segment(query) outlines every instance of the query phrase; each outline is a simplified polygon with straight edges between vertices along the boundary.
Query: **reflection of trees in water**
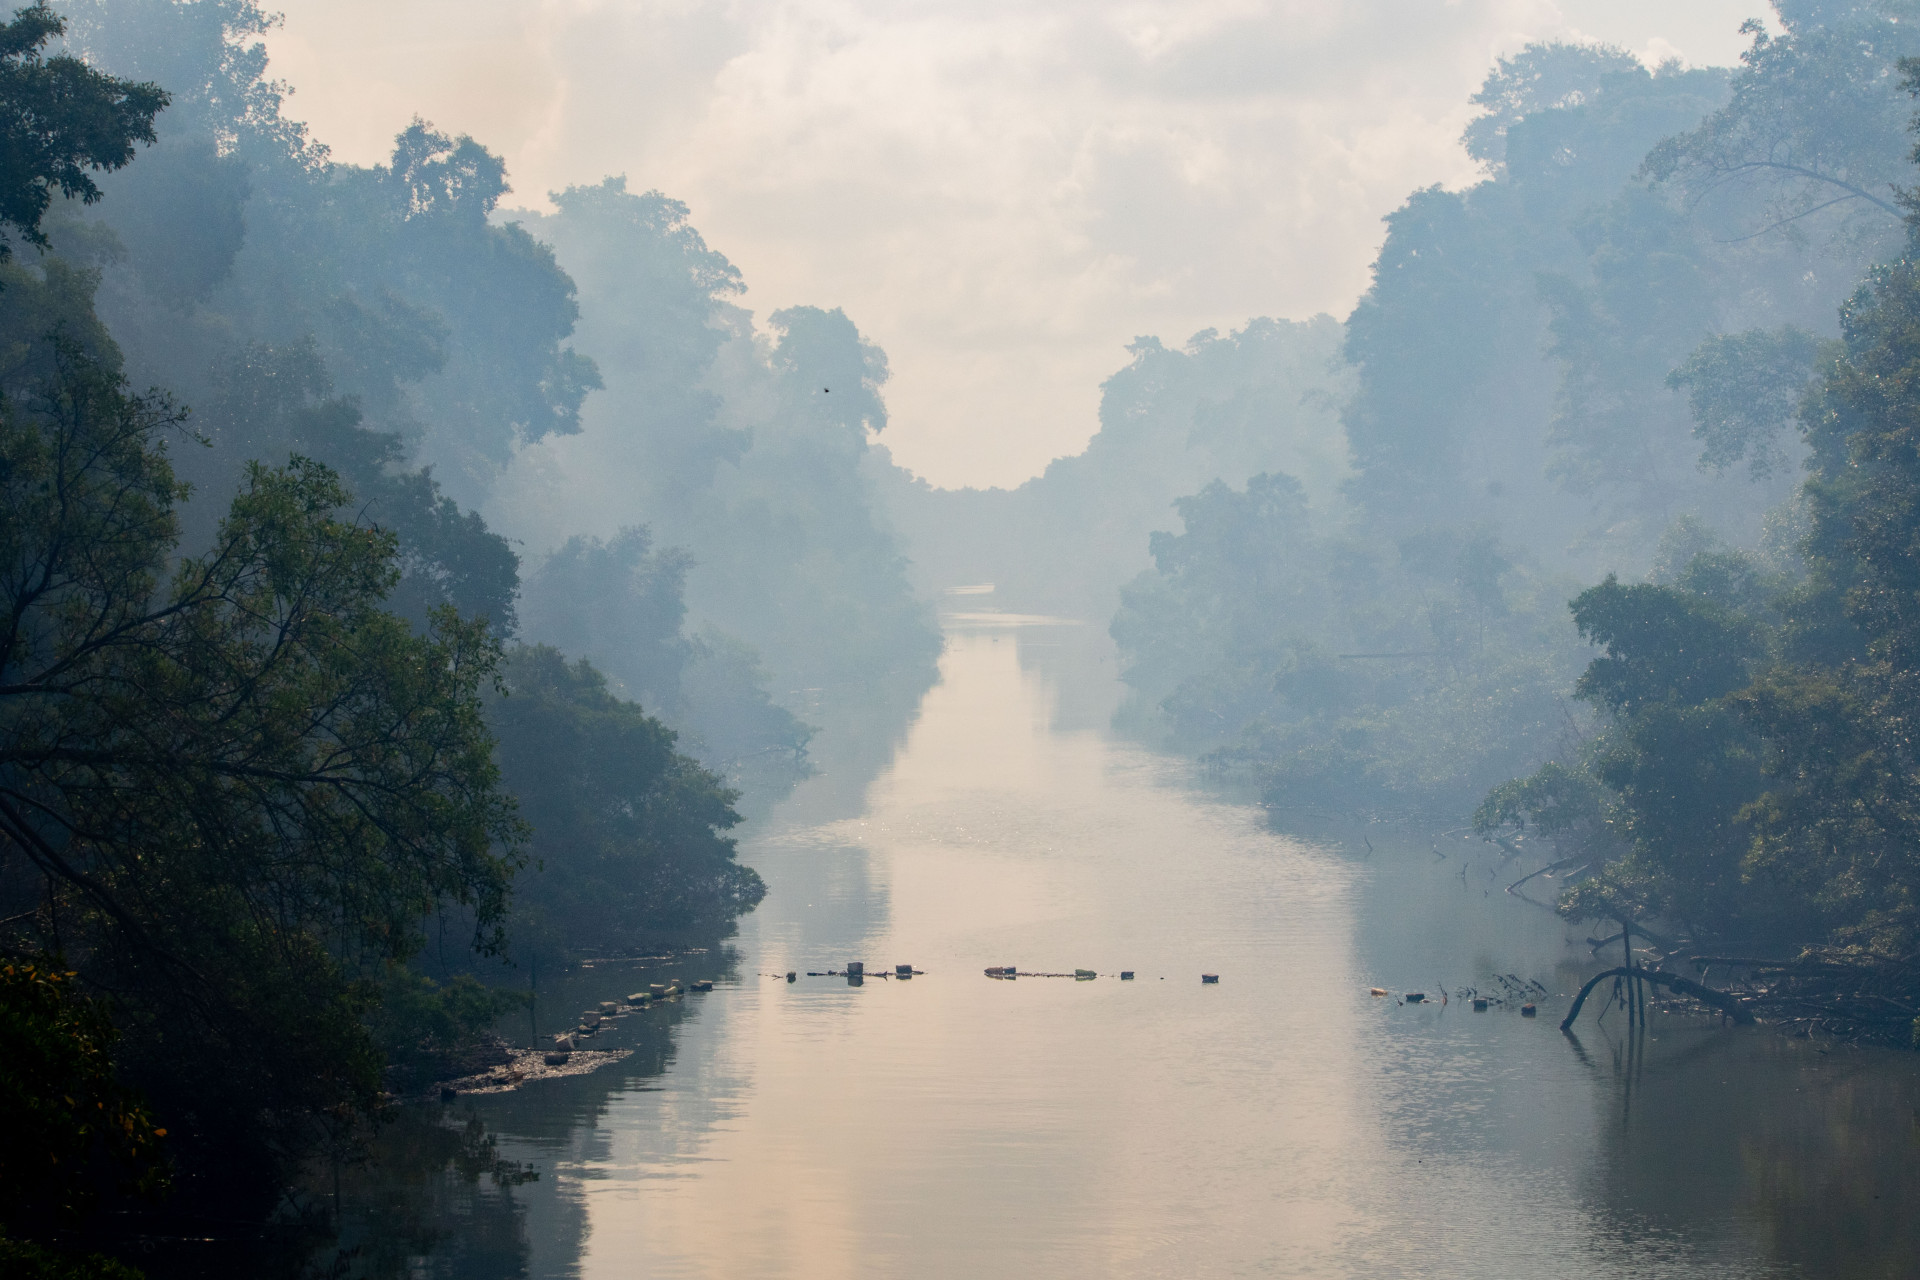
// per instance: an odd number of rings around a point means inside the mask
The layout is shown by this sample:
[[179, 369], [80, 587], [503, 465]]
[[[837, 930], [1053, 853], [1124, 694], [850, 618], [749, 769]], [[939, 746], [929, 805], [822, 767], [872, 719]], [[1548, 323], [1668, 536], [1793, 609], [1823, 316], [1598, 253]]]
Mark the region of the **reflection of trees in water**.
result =
[[[446, 1105], [409, 1104], [374, 1138], [366, 1160], [339, 1169], [339, 1237], [308, 1256], [300, 1276], [364, 1280], [428, 1277], [438, 1280], [478, 1280], [569, 1272], [577, 1262], [586, 1237], [586, 1211], [577, 1183], [554, 1175], [556, 1167], [607, 1158], [606, 1115], [611, 1098], [663, 1075], [674, 1060], [679, 1026], [696, 1005], [684, 1000], [616, 1021], [595, 1047], [631, 1049], [631, 1056], [589, 1075], [548, 1080], [520, 1090]], [[599, 962], [542, 979], [539, 997], [543, 1033], [551, 1021], [669, 977], [726, 981], [737, 977], [738, 954], [715, 939], [707, 949], [663, 962]], [[334, 1170], [318, 1169], [307, 1192], [330, 1208], [334, 1201]]]
[[[305, 1274], [385, 1280], [389, 1277], [458, 1277], [465, 1280], [526, 1275], [528, 1250], [525, 1207], [517, 1201], [514, 1189], [535, 1181], [539, 1173], [500, 1155], [497, 1143], [477, 1114], [449, 1115], [444, 1108], [405, 1108], [374, 1140], [369, 1160], [339, 1171], [339, 1236], [334, 1244], [309, 1260]], [[332, 1199], [331, 1170], [313, 1191]]]
[[1920, 1083], [1908, 1062], [1893, 1063], [1877, 1052], [1849, 1062], [1837, 1052], [1826, 1058], [1818, 1073], [1829, 1078], [1818, 1091], [1809, 1089], [1766, 1109], [1758, 1133], [1743, 1143], [1751, 1206], [1773, 1256], [1805, 1266], [1809, 1273], [1832, 1277], [1910, 1275], [1920, 1270], [1920, 1219], [1911, 1212], [1920, 1195]]
[[[1736, 1034], [1659, 1015], [1638, 1045], [1626, 1044], [1623, 1027], [1600, 1039], [1589, 1033], [1582, 1056], [1603, 1086], [1596, 1230], [1638, 1251], [1654, 1240], [1690, 1238], [1723, 1261], [1729, 1252], [1825, 1278], [1913, 1275], [1920, 1266], [1920, 1222], [1911, 1213], [1920, 1191], [1920, 1076], [1908, 1060], [1888, 1052], [1834, 1049], [1782, 1040], [1766, 1029]], [[1724, 1223], [1718, 1249], [1700, 1228]]]

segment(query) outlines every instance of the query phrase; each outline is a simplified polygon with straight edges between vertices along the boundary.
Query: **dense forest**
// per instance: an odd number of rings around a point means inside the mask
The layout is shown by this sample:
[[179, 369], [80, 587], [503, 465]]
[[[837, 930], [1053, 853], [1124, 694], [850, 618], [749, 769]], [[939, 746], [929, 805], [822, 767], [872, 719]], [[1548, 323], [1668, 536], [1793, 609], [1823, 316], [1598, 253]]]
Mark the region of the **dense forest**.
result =
[[554, 215], [508, 212], [506, 168], [482, 143], [412, 121], [383, 166], [343, 165], [289, 116], [259, 40], [275, 20], [248, 0], [75, 0], [20, 8], [0, 29], [0, 455], [6, 560], [0, 717], [0, 1106], [22, 1126], [0, 1170], [0, 1270], [29, 1276], [154, 1275], [291, 1269], [330, 1220], [299, 1193], [304, 1170], [355, 1151], [393, 1103], [488, 1049], [531, 965], [714, 943], [766, 892], [730, 837], [742, 803], [778, 795], [809, 771], [807, 712], [885, 671], [924, 686], [939, 640], [861, 471], [871, 435], [885, 427], [886, 359], [841, 312], [794, 307], [759, 327], [732, 300], [741, 278], [664, 195], [630, 195], [619, 178], [554, 195]]
[[1251, 784], [1273, 812], [1464, 822], [1562, 880], [1561, 913], [1612, 930], [1644, 973], [1711, 965], [1766, 979], [1754, 1002], [1783, 1023], [1920, 1045], [1920, 885], [1910, 727], [1920, 643], [1920, 188], [1915, 166], [1920, 2], [1781, 0], [1733, 69], [1652, 66], [1604, 45], [1535, 44], [1493, 67], [1462, 141], [1481, 178], [1415, 192], [1389, 216], [1370, 286], [1351, 313], [1134, 341], [1108, 383], [1089, 448], [1012, 491], [941, 490], [895, 466], [885, 448], [887, 355], [840, 309], [745, 310], [743, 277], [670, 196], [610, 176], [517, 210], [504, 163], [479, 140], [408, 122], [383, 165], [341, 164], [291, 116], [259, 42], [274, 20], [250, 0], [69, 0], [20, 8], [0, 27], [0, 919], [0, 1101], [19, 1128], [0, 1170], [0, 1267], [43, 1277], [206, 1274], [206, 1241], [236, 1275], [287, 1271], [332, 1225], [301, 1179], [357, 1151], [394, 1104], [485, 1048], [532, 965], [717, 943], [766, 892], [729, 832], [812, 770], [813, 723], [829, 710], [930, 682], [941, 641], [928, 599], [943, 587], [993, 582], [997, 604], [1098, 620], [1121, 656], [1127, 729]]
[[1559, 904], [1570, 918], [1612, 920], [1665, 956], [1715, 957], [1765, 981], [1781, 1019], [1901, 1044], [1920, 1036], [1920, 966], [1906, 793], [1916, 776], [1903, 729], [1913, 658], [1903, 647], [1919, 541], [1910, 415], [1916, 215], [1913, 125], [1920, 5], [1778, 0], [1774, 26], [1747, 23], [1748, 49], [1734, 69], [1652, 66], [1603, 45], [1537, 44], [1497, 63], [1461, 142], [1484, 176], [1464, 189], [1421, 189], [1389, 216], [1370, 287], [1344, 323], [1253, 321], [1228, 336], [1204, 331], [1179, 350], [1142, 338], [1105, 388], [1099, 430], [1087, 450], [1016, 490], [938, 492], [899, 476], [888, 491], [918, 560], [954, 581], [991, 582], [1008, 602], [1108, 619], [1132, 699], [1123, 719], [1134, 732], [1250, 778], [1275, 814], [1462, 819], [1576, 883]]

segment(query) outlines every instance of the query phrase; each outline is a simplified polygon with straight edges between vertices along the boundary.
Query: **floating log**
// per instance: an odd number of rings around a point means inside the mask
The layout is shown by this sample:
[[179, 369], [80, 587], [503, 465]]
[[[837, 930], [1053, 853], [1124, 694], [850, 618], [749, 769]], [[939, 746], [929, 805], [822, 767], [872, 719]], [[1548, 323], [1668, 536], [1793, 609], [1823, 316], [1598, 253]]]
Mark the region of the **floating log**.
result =
[[1669, 988], [1677, 994], [1689, 996], [1723, 1012], [1739, 1025], [1752, 1025], [1755, 1021], [1754, 1015], [1740, 1000], [1728, 993], [1713, 990], [1684, 977], [1659, 970], [1636, 966], [1631, 969], [1620, 967], [1606, 970], [1594, 976], [1581, 988], [1560, 1027], [1563, 1032], [1570, 1030], [1591, 991], [1602, 981], [1611, 977], [1626, 977]]
[[1220, 980], [1219, 975], [1215, 974], [1203, 974], [1201, 976], [1201, 980], [1203, 984], [1218, 984]]

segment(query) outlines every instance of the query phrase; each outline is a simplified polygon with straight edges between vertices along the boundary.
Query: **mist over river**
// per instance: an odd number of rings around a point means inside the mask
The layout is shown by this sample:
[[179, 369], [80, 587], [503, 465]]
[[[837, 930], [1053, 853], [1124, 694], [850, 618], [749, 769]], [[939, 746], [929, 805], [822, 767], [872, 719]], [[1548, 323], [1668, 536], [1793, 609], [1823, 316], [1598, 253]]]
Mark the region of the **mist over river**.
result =
[[[538, 1179], [508, 1188], [445, 1177], [426, 1237], [370, 1243], [415, 1254], [414, 1275], [551, 1277], [1684, 1276], [1895, 1276], [1920, 1271], [1920, 1066], [1911, 1055], [1827, 1046], [1660, 1012], [1635, 1046], [1618, 1011], [1565, 1037], [1556, 1028], [1579, 981], [1600, 968], [1578, 927], [1504, 888], [1531, 865], [1465, 832], [1282, 813], [1222, 798], [1217, 783], [1108, 732], [1120, 691], [1100, 626], [992, 612], [979, 598], [950, 597], [940, 675], [895, 743], [857, 723], [829, 723], [816, 744], [820, 773], [746, 828], [740, 850], [771, 888], [727, 951], [656, 964], [601, 963], [541, 985], [540, 1006], [551, 1018], [669, 975], [720, 981], [671, 1008], [621, 1018], [597, 1043], [636, 1050], [600, 1072], [439, 1107], [444, 1124], [479, 1123]], [[1498, 973], [1543, 985], [1538, 1019], [1508, 1004], [1477, 1013], [1457, 993]], [[850, 962], [922, 969], [910, 982], [806, 976]], [[1101, 976], [989, 981], [990, 965]]]

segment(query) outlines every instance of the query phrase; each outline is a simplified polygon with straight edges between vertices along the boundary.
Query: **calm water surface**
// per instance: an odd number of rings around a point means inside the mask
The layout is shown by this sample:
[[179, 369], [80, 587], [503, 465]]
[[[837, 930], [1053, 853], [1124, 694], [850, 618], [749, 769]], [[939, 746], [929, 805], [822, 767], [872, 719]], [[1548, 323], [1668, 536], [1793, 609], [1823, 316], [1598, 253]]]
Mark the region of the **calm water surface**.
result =
[[[940, 677], [897, 742], [836, 728], [822, 738], [823, 773], [751, 825], [741, 849], [772, 889], [730, 950], [663, 966], [597, 965], [542, 993], [543, 1005], [571, 1009], [669, 973], [720, 978], [716, 991], [620, 1023], [610, 1038], [636, 1054], [602, 1073], [449, 1107], [448, 1120], [477, 1117], [539, 1181], [453, 1196], [442, 1209], [442, 1242], [418, 1270], [448, 1276], [612, 1277], [1879, 1276], [1920, 1275], [1920, 1058], [1837, 1049], [1665, 1015], [1631, 1051], [1617, 1014], [1571, 1041], [1555, 1029], [1575, 984], [1597, 967], [1578, 930], [1502, 890], [1519, 871], [1459, 832], [1288, 819], [1219, 799], [1184, 767], [1105, 733], [1118, 690], [1095, 629], [982, 613], [952, 616]], [[1495, 972], [1537, 980], [1549, 989], [1540, 1018], [1370, 998], [1369, 986], [1432, 992], [1487, 985]], [[777, 977], [858, 960], [871, 970], [907, 962], [926, 972], [909, 982]], [[1099, 971], [1098, 980], [986, 980], [984, 966]]]

